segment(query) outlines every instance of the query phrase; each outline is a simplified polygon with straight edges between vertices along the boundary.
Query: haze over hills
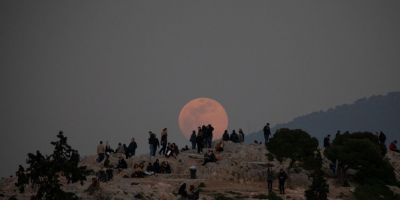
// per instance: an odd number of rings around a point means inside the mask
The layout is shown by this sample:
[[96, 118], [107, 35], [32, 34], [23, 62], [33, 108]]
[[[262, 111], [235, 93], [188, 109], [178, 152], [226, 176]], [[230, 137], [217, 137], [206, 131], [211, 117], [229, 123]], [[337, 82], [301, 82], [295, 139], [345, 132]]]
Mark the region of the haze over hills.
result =
[[[272, 129], [273, 134], [278, 128], [289, 128], [293, 129], [298, 128], [303, 129], [321, 141], [324, 136], [328, 134], [334, 135], [337, 130], [343, 131], [372, 131], [370, 132], [382, 131], [387, 135], [388, 141], [396, 139], [399, 139], [400, 127], [400, 92], [392, 92], [385, 95], [376, 95], [359, 99], [351, 104], [343, 104], [327, 110], [315, 112], [294, 118], [292, 121], [285, 123], [275, 125]], [[246, 136], [246, 140], [249, 144], [255, 140], [264, 140], [261, 131], [249, 134]]]

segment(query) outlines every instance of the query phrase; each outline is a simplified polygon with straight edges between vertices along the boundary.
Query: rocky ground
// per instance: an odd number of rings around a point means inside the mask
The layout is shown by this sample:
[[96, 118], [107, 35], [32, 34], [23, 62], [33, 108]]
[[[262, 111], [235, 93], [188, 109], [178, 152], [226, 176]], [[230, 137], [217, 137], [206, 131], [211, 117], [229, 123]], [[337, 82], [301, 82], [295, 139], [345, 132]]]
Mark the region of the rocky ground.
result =
[[[190, 150], [182, 153], [176, 158], [165, 158], [159, 155], [155, 158], [151, 158], [147, 155], [136, 156], [128, 160], [128, 169], [115, 174], [112, 181], [105, 183], [100, 183], [100, 190], [91, 195], [85, 191], [91, 183], [91, 175], [83, 185], [78, 184], [65, 184], [64, 189], [75, 193], [83, 199], [108, 199], [112, 200], [125, 199], [180, 199], [177, 195], [179, 186], [183, 183], [190, 185], [201, 186], [200, 199], [216, 199], [224, 197], [234, 199], [265, 199], [267, 194], [266, 189], [266, 166], [271, 166], [274, 171], [287, 168], [290, 161], [286, 160], [281, 163], [275, 160], [269, 161], [267, 157], [267, 151], [263, 145], [251, 144], [240, 144], [226, 143], [224, 152], [217, 154], [218, 162], [214, 163], [209, 163], [204, 166], [201, 165], [204, 156]], [[304, 191], [312, 181], [308, 177], [309, 172], [297, 169], [289, 171], [289, 178], [287, 182], [287, 190], [285, 195], [280, 195], [283, 199], [304, 200]], [[132, 173], [132, 167], [134, 163], [154, 161], [157, 158], [161, 161], [167, 160], [170, 164], [173, 170], [172, 174], [159, 174], [142, 178], [123, 178]], [[17, 178], [13, 177], [3, 178], [0, 182], [0, 199], [8, 199], [13, 196], [19, 199], [29, 199], [32, 191], [31, 188], [23, 194], [18, 193], [14, 185]], [[342, 187], [336, 184], [334, 178], [328, 178], [328, 182], [330, 186], [329, 199], [335, 200], [346, 199], [353, 199], [352, 194], [353, 187]], [[82, 159], [81, 165], [85, 165], [96, 171], [100, 169], [101, 165], [95, 162], [95, 156], [87, 156]], [[388, 158], [395, 167], [397, 177], [399, 177], [400, 161], [399, 155], [393, 153], [389, 153]], [[197, 172], [197, 179], [190, 179], [189, 167], [196, 166]], [[279, 193], [277, 180], [273, 185], [275, 193]], [[115, 164], [117, 161], [117, 155], [112, 155], [111, 162]]]

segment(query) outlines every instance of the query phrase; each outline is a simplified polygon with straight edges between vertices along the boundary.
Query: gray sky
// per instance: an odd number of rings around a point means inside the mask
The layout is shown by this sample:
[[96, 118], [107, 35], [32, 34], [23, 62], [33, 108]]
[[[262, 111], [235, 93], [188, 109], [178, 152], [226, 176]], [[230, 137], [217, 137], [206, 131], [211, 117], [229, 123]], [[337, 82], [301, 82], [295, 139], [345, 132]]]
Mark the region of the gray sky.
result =
[[158, 132], [164, 127], [168, 127], [170, 139], [184, 145], [184, 140], [179, 131], [177, 120], [180, 108], [191, 99], [198, 97], [208, 97], [218, 100], [225, 108], [229, 117], [229, 128], [243, 128], [246, 133], [258, 130], [268, 121], [273, 124], [286, 122], [299, 115], [345, 103], [349, 103], [361, 97], [400, 90], [400, 1], [394, 1], [239, 1], [120, 1], [94, 2], [84, 1], [0, 1], [0, 129], [1, 137], [0, 154], [2, 162], [0, 177], [14, 173], [18, 163], [24, 163], [27, 153], [38, 149], [47, 152], [50, 148], [50, 142], [61, 128], [69, 138], [70, 143], [84, 155], [95, 153], [95, 147], [99, 140], [109, 140], [114, 147], [119, 141], [127, 143], [132, 136], [137, 137], [140, 152], [147, 152], [147, 130]]

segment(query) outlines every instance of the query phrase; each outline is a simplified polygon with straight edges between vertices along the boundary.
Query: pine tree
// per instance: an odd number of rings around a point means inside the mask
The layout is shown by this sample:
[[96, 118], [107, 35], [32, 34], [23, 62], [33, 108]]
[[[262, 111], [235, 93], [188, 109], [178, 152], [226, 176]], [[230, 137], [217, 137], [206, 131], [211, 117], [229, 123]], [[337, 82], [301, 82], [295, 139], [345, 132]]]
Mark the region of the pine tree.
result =
[[29, 152], [27, 162], [29, 168], [25, 169], [20, 165], [18, 170], [16, 173], [18, 180], [16, 184], [20, 192], [24, 192], [26, 186], [30, 184], [32, 188], [36, 188], [36, 194], [31, 197], [31, 199], [36, 200], [46, 199], [49, 200], [64, 200], [77, 199], [76, 195], [72, 193], [63, 191], [59, 180], [59, 176], [63, 176], [67, 179], [68, 183], [74, 183], [80, 181], [81, 185], [86, 180], [86, 176], [91, 172], [85, 166], [78, 166], [80, 158], [78, 151], [74, 150], [71, 146], [67, 144], [67, 137], [64, 136], [61, 130], [57, 136], [58, 140], [50, 143], [54, 146], [54, 150], [52, 154], [47, 156], [42, 155], [38, 150], [35, 154]]

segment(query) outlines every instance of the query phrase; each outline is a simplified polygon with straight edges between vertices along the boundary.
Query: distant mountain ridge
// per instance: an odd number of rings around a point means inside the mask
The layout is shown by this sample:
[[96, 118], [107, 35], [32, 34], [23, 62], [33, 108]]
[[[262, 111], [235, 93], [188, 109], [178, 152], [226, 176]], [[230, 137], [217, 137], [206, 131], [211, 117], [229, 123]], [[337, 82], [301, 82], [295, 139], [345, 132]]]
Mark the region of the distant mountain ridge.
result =
[[[320, 140], [327, 134], [335, 134], [337, 130], [343, 131], [372, 131], [370, 132], [383, 131], [387, 136], [388, 140], [400, 139], [400, 92], [392, 92], [385, 95], [375, 95], [357, 100], [354, 103], [341, 105], [329, 109], [325, 111], [319, 111], [297, 117], [288, 123], [278, 124], [271, 129], [273, 134], [278, 128], [292, 128], [290, 129], [301, 128]], [[255, 140], [264, 141], [261, 131], [246, 135], [246, 142], [250, 143]]]

